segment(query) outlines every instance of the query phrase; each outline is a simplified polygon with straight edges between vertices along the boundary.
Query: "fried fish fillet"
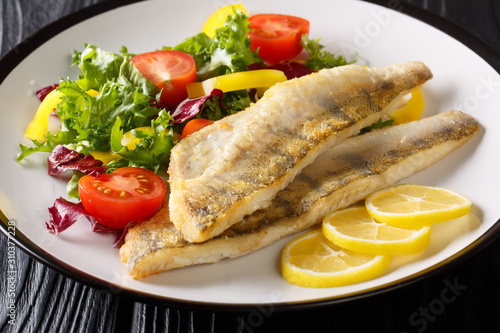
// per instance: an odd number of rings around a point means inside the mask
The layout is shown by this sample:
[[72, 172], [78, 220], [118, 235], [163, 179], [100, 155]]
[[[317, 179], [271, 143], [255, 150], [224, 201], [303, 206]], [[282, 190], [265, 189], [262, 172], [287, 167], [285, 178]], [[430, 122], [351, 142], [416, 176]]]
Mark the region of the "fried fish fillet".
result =
[[169, 165], [170, 201], [170, 217], [176, 228], [191, 242], [202, 242], [220, 234], [229, 227], [260, 208], [266, 207], [278, 192], [284, 188], [308, 165], [319, 155], [344, 139], [357, 133], [361, 129], [375, 122], [402, 96], [417, 88], [432, 77], [430, 70], [421, 62], [409, 62], [386, 67], [372, 68], [352, 65], [323, 70], [317, 73], [275, 85], [265, 93], [264, 97], [244, 111], [223, 119], [184, 139], [173, 148]]
[[470, 116], [458, 111], [449, 111], [411, 123], [390, 127], [347, 139], [319, 156], [312, 164], [304, 169], [287, 188], [279, 192], [268, 208], [256, 211], [228, 229], [221, 235], [202, 243], [189, 243], [169, 220], [169, 210], [166, 204], [153, 218], [130, 229], [126, 237], [126, 241], [120, 250], [121, 259], [126, 265], [130, 275], [136, 279], [175, 268], [204, 263], [212, 263], [227, 258], [237, 257], [266, 246], [289, 234], [301, 231], [319, 222], [328, 213], [359, 201], [373, 191], [390, 185], [432, 164], [463, 144], [479, 130], [479, 124]]

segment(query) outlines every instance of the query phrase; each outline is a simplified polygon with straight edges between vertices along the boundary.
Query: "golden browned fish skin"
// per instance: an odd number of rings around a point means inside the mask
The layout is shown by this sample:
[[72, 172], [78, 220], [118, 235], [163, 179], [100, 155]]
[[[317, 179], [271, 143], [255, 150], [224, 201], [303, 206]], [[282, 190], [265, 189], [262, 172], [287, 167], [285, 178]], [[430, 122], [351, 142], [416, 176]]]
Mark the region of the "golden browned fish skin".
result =
[[120, 249], [121, 260], [126, 263], [130, 276], [136, 279], [175, 268], [204, 263], [210, 263], [243, 255], [268, 245], [285, 236], [305, 229], [319, 222], [327, 213], [347, 206], [365, 198], [369, 193], [392, 184], [430, 165], [462, 145], [479, 130], [479, 124], [470, 116], [458, 111], [449, 111], [416, 122], [390, 127], [345, 140], [317, 158], [315, 162], [303, 170], [288, 187], [278, 193], [276, 197], [266, 209], [261, 209], [246, 217], [217, 237], [202, 243], [189, 243], [169, 220], [167, 204], [150, 220], [136, 226], [127, 233], [125, 245]]
[[223, 119], [184, 139], [172, 150], [169, 171], [171, 192], [170, 199], [170, 217], [176, 228], [191, 242], [202, 242], [220, 234], [229, 227], [260, 208], [266, 207], [278, 192], [287, 186], [304, 167], [313, 162], [318, 155], [344, 139], [357, 133], [360, 129], [377, 121], [400, 97], [417, 88], [432, 77], [430, 70], [420, 62], [409, 62], [386, 67], [374, 68], [353, 65], [325, 70], [300, 78], [280, 83], [269, 89], [261, 100], [244, 111]]

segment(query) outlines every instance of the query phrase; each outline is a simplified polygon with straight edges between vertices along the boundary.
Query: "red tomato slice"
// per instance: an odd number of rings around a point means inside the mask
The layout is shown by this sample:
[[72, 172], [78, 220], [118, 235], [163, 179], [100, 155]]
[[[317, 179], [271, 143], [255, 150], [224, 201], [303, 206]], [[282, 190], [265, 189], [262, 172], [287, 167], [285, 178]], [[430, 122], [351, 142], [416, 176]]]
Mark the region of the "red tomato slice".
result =
[[258, 55], [270, 64], [275, 64], [281, 61], [292, 59], [298, 55], [303, 49], [300, 43], [302, 34], [309, 33], [310, 22], [302, 18], [293, 16], [276, 14], [259, 14], [249, 17], [249, 26], [251, 30], [248, 34], [251, 41], [251, 50], [255, 50], [259, 48]]
[[118, 229], [123, 229], [131, 221], [138, 222], [146, 219], [152, 216], [162, 204], [166, 193], [166, 186], [164, 181], [157, 175], [151, 171], [146, 169], [135, 167], [122, 167], [108, 174], [103, 174], [98, 177], [87, 175], [81, 178], [78, 184], [80, 199], [85, 209], [100, 223], [106, 226]]
[[184, 138], [189, 135], [213, 123], [213, 121], [207, 119], [201, 118], [197, 118], [189, 121], [185, 126], [182, 133], [182, 138]]
[[160, 89], [163, 89], [161, 96], [161, 100], [166, 104], [175, 106], [187, 98], [186, 84], [195, 82], [196, 78], [196, 66], [193, 58], [188, 54], [180, 51], [170, 50], [163, 50], [145, 53], [132, 57], [131, 61], [143, 76], [154, 84]]

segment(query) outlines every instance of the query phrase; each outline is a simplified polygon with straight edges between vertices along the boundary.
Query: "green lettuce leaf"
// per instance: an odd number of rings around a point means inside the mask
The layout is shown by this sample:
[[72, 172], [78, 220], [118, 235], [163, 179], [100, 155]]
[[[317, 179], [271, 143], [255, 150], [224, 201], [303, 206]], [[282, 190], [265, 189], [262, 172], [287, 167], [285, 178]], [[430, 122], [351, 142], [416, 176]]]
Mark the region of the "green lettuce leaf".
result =
[[[152, 118], [156, 117], [161, 110], [150, 103], [159, 97], [157, 88], [152, 90], [148, 81], [139, 73], [128, 59], [119, 55], [113, 56], [108, 52], [102, 52], [92, 46], [87, 45], [85, 51], [78, 58], [90, 57], [94, 61], [80, 60], [85, 63], [79, 81], [62, 80], [57, 89], [64, 94], [56, 109], [56, 113], [59, 117], [61, 122], [61, 130], [54, 135], [48, 133], [46, 142], [33, 141], [33, 146], [20, 145], [21, 151], [17, 157], [18, 161], [35, 152], [50, 152], [57, 144], [65, 145], [86, 154], [91, 150], [109, 151], [110, 147], [111, 128], [117, 118], [121, 118], [123, 130], [127, 131], [137, 127], [149, 126]], [[99, 93], [95, 98], [85, 92], [89, 89], [98, 89]], [[95, 69], [99, 67], [103, 69], [101, 75]]]
[[152, 96], [144, 94], [141, 89], [129, 84], [122, 84], [112, 81], [108, 81], [101, 87], [99, 95], [95, 97], [89, 95], [76, 83], [72, 81], [63, 81], [58, 88], [64, 95], [57, 107], [56, 113], [60, 118], [62, 125], [61, 131], [68, 131], [76, 134], [72, 143], [88, 150], [109, 151], [110, 145], [111, 127], [119, 115], [125, 131], [138, 127], [150, 125], [150, 119], [158, 114], [159, 109], [151, 105]]
[[336, 56], [330, 52], [324, 49], [324, 45], [320, 44], [320, 38], [313, 40], [309, 39], [308, 35], [304, 34], [301, 38], [301, 44], [306, 52], [309, 54], [309, 58], [304, 65], [314, 70], [318, 70], [326, 68], [331, 68], [345, 65], [353, 63], [357, 61], [357, 59], [351, 62], [347, 62], [343, 56]]
[[66, 187], [67, 192], [68, 194], [68, 198], [75, 198], [80, 199], [79, 194], [78, 185], [79, 181], [85, 174], [79, 171], [75, 170], [72, 177], [68, 183]]
[[[185, 52], [193, 56], [197, 67], [197, 80], [202, 81], [208, 78], [225, 74], [247, 70], [247, 66], [256, 62], [263, 63], [262, 59], [258, 56], [256, 51], [252, 52], [250, 49], [250, 40], [247, 34], [249, 30], [248, 16], [242, 13], [237, 12], [227, 18], [224, 26], [217, 29], [215, 37], [211, 39], [205, 33], [201, 33], [187, 39], [172, 49]], [[171, 49], [168, 46], [164, 49]]]
[[131, 166], [142, 167], [157, 172], [162, 169], [166, 170], [170, 156], [170, 151], [173, 147], [175, 143], [173, 137], [174, 136], [172, 127], [173, 119], [170, 114], [163, 110], [155, 120], [151, 121], [152, 132], [137, 130], [132, 130], [133, 135], [141, 140], [134, 149], [130, 149], [122, 145], [121, 140], [124, 131], [122, 127], [122, 119], [117, 117], [111, 132], [111, 147], [113, 151], [123, 157], [123, 160], [119, 160], [107, 167], [106, 172], [109, 172], [118, 167]]
[[243, 110], [250, 106], [251, 103], [255, 103], [255, 98], [251, 98], [250, 94], [245, 90], [241, 90], [237, 91], [228, 92], [224, 93], [222, 100], [222, 108], [220, 105], [218, 97], [206, 101], [201, 108], [201, 112], [195, 117], [208, 119], [214, 121], [219, 120], [225, 117]]
[[379, 129], [393, 125], [394, 121], [393, 119], [385, 120], [379, 119], [379, 120], [371, 125], [364, 128], [360, 130], [360, 131], [359, 135], [367, 133], [373, 130]]
[[81, 73], [76, 83], [85, 91], [92, 89], [99, 91], [108, 81], [115, 81], [120, 84], [129, 84], [142, 89], [143, 93], [150, 95], [156, 95], [158, 92], [158, 88], [143, 76], [130, 61], [134, 54], [129, 54], [126, 48], [122, 46], [121, 55], [103, 50], [95, 45], [85, 44], [85, 49], [81, 52], [73, 51], [73, 56], [72, 65], [80, 67]]

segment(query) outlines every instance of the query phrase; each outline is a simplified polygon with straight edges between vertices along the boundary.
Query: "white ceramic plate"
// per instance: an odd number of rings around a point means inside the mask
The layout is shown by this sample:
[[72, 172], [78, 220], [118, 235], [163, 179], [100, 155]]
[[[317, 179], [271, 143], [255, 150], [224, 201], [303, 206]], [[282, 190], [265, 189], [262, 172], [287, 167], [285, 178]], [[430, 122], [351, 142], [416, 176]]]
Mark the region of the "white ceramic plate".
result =
[[448, 187], [466, 195], [473, 200], [472, 213], [466, 217], [434, 226], [431, 246], [422, 254], [395, 257], [388, 271], [378, 278], [362, 283], [338, 288], [310, 289], [297, 287], [284, 282], [279, 271], [279, 258], [284, 245], [295, 236], [291, 236], [255, 253], [221, 263], [184, 268], [160, 274], [136, 281], [129, 277], [116, 249], [112, 248], [113, 236], [91, 233], [86, 223], [77, 224], [58, 236], [48, 233], [44, 222], [49, 219], [47, 209], [59, 195], [65, 197], [66, 180], [47, 176], [45, 154], [34, 154], [19, 165], [14, 159], [20, 142], [28, 144], [23, 134], [39, 103], [30, 92], [69, 76], [75, 78], [75, 69], [70, 69], [71, 49], [81, 50], [84, 43], [95, 43], [107, 50], [118, 52], [123, 44], [134, 54], [152, 50], [168, 45], [172, 46], [199, 32], [206, 18], [216, 9], [229, 3], [225, 1], [207, 2], [199, 0], [174, 1], [150, 1], [124, 6], [89, 18], [53, 36], [19, 62], [5, 78], [0, 87], [1, 109], [0, 113], [2, 152], [0, 180], [0, 208], [3, 213], [3, 231], [8, 232], [5, 223], [15, 224], [17, 243], [43, 262], [74, 278], [112, 292], [191, 306], [244, 306], [260, 304], [289, 305], [322, 304], [387, 290], [425, 276], [449, 262], [458, 259], [499, 232], [494, 226], [500, 216], [498, 189], [500, 185], [498, 148], [500, 116], [500, 76], [488, 63], [470, 49], [445, 33], [400, 12], [401, 6], [392, 10], [365, 2], [323, 0], [312, 3], [301, 1], [245, 1], [245, 5], [251, 13], [271, 12], [296, 15], [309, 19], [311, 23], [310, 37], [320, 37], [329, 50], [351, 57], [357, 52], [369, 66], [383, 66], [410, 60], [420, 60], [426, 63], [434, 73], [434, 77], [423, 89], [426, 102], [425, 116], [455, 108], [465, 111], [477, 118], [483, 127], [482, 131], [464, 146], [429, 168], [405, 180], [407, 182]]

